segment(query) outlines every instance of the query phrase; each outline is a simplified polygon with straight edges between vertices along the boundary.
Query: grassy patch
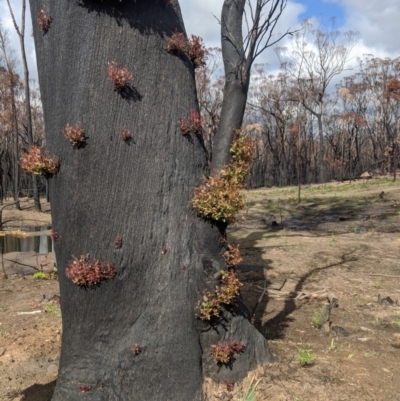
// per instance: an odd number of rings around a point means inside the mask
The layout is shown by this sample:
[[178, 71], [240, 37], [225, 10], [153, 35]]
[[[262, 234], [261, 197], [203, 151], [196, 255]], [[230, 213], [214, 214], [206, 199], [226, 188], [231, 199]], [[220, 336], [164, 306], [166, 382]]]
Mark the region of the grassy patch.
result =
[[298, 352], [297, 355], [299, 362], [302, 367], [304, 367], [311, 364], [315, 359], [316, 357], [316, 355], [311, 352], [313, 350], [308, 350], [300, 348], [298, 348]]

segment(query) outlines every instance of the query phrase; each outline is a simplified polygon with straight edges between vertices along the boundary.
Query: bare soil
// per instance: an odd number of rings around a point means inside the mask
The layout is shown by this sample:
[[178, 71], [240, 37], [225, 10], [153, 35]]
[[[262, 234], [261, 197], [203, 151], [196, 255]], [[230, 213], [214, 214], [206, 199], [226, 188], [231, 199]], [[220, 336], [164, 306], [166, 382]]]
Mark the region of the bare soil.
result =
[[[238, 269], [238, 274], [243, 284], [242, 293], [249, 310], [254, 313], [254, 323], [268, 339], [277, 361], [249, 375], [256, 384], [257, 400], [292, 401], [377, 401], [400, 400], [400, 392], [397, 380], [400, 370], [400, 187], [384, 179], [308, 187], [302, 189], [302, 202], [297, 204], [297, 188], [271, 189], [248, 191], [248, 212], [245, 220], [229, 230], [229, 242], [239, 243], [244, 259]], [[61, 335], [61, 317], [58, 304], [58, 282], [54, 280], [35, 280], [30, 276], [15, 275], [0, 281], [0, 400], [49, 401], [55, 384]], [[210, 401], [225, 400], [245, 401], [245, 397], [239, 395], [240, 385], [230, 393], [223, 385], [210, 396]], [[321, 329], [325, 307], [333, 297], [338, 299], [338, 307], [333, 308], [325, 325], [326, 331]], [[304, 366], [300, 365], [298, 354], [305, 349], [315, 358]], [[35, 314], [21, 316], [17, 312], [41, 311]]]

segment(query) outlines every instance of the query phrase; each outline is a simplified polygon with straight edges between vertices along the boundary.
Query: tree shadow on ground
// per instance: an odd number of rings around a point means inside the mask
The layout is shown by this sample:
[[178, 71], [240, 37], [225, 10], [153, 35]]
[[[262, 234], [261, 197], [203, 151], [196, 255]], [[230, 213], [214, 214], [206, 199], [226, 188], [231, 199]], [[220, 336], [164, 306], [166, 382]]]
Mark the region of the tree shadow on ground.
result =
[[35, 384], [22, 391], [19, 395], [22, 395], [21, 401], [51, 401], [56, 383], [56, 380], [45, 384]]
[[296, 298], [303, 288], [304, 284], [308, 278], [318, 272], [324, 271], [344, 264], [350, 262], [354, 262], [358, 260], [358, 257], [350, 256], [356, 251], [353, 250], [342, 254], [339, 262], [332, 263], [324, 266], [313, 269], [305, 274], [300, 276], [294, 290], [290, 292], [290, 293], [284, 301], [284, 305], [281, 311], [272, 318], [261, 325], [261, 332], [265, 332], [268, 330], [270, 340], [271, 339], [276, 339], [283, 338], [285, 329], [286, 329], [291, 321], [289, 317], [296, 309], [299, 309], [299, 305], [296, 305]]
[[[275, 310], [268, 312], [275, 315], [264, 323], [261, 323], [269, 302], [276, 301], [268, 297], [268, 288], [280, 289], [268, 278], [268, 269], [272, 267], [272, 261], [262, 257], [265, 250], [272, 247], [267, 246], [263, 246], [262, 249], [256, 247], [258, 242], [261, 238], [265, 239], [273, 235], [270, 230], [262, 231], [258, 229], [247, 236], [239, 241], [241, 243], [243, 252], [243, 261], [238, 267], [243, 282], [249, 281], [249, 287], [243, 293], [243, 299], [253, 317], [255, 325], [261, 333], [271, 340], [284, 337], [284, 332], [291, 322], [291, 314], [300, 307], [296, 298], [303, 289], [304, 284], [311, 275], [326, 270], [351, 262], [358, 261], [357, 257], [353, 255], [356, 250], [349, 251], [342, 254], [339, 261], [315, 268], [301, 276], [297, 278], [297, 282], [294, 289], [288, 294], [284, 300], [278, 302], [283, 304], [283, 308], [280, 304], [277, 308], [282, 309], [278, 312]], [[314, 233], [315, 237], [329, 236], [332, 234]], [[263, 286], [255, 286], [251, 284], [254, 283], [263, 283]], [[305, 236], [299, 233], [290, 236]], [[284, 286], [285, 281], [281, 280]], [[304, 216], [306, 221], [308, 216]], [[282, 222], [284, 227], [285, 221]]]

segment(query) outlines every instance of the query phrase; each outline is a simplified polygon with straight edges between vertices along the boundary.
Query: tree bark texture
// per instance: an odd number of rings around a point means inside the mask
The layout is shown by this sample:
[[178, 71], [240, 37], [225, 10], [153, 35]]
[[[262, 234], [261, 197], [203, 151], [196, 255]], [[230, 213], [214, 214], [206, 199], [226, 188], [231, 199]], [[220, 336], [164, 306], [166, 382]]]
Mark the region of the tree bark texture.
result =
[[[89, 387], [84, 398], [95, 401], [170, 400], [203, 400], [202, 385], [204, 377], [212, 377], [217, 381], [242, 379], [247, 372], [271, 357], [265, 340], [250, 323], [247, 312], [240, 302], [232, 310], [224, 312], [225, 324], [214, 328], [195, 318], [196, 304], [205, 289], [213, 289], [216, 283], [214, 274], [225, 266], [221, 254], [221, 238], [225, 228], [199, 218], [190, 205], [193, 188], [200, 185], [202, 175], [207, 173], [207, 158], [202, 139], [192, 133], [183, 137], [177, 122], [197, 107], [193, 67], [188, 57], [180, 57], [166, 52], [166, 37], [184, 29], [178, 3], [167, 4], [163, 1], [76, 1], [31, 0], [32, 18], [45, 6], [53, 21], [47, 34], [43, 35], [34, 22], [34, 33], [49, 154], [60, 157], [60, 172], [50, 180], [53, 227], [61, 238], [55, 245], [60, 284], [63, 333], [59, 375], [53, 401], [75, 401], [81, 397], [82, 385]], [[117, 272], [116, 276], [94, 288], [79, 288], [64, 276], [65, 268], [74, 255], [78, 257], [87, 253], [103, 262], [112, 261]], [[209, 353], [209, 346], [225, 339], [234, 339], [247, 345], [246, 352], [238, 356], [232, 368], [216, 366]], [[117, 92], [107, 74], [107, 63], [114, 60], [133, 72], [133, 81], [128, 89]], [[81, 123], [87, 138], [85, 147], [74, 149], [62, 133], [65, 124]], [[132, 142], [123, 142], [119, 126], [132, 132]], [[123, 247], [116, 249], [114, 239], [119, 233]], [[137, 356], [132, 350], [136, 343], [142, 351]]]

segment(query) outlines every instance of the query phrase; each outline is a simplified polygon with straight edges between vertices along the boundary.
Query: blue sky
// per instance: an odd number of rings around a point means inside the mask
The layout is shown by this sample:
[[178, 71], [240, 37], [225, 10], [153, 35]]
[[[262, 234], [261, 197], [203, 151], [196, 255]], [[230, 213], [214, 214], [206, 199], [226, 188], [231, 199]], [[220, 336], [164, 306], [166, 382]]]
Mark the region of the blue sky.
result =
[[336, 23], [339, 28], [344, 25], [345, 21], [345, 8], [336, 2], [320, 0], [299, 0], [296, 2], [303, 4], [306, 8], [306, 10], [298, 16], [301, 19], [312, 17], [317, 17], [321, 16], [326, 20], [332, 17], [336, 17]]
[[[297, 29], [304, 18], [312, 18], [318, 23], [322, 17], [326, 22], [332, 15], [337, 17], [336, 26], [343, 31], [350, 30], [360, 32], [360, 41], [354, 52], [354, 57], [361, 56], [367, 53], [373, 54], [378, 57], [400, 57], [400, 9], [399, 0], [288, 0], [288, 3], [275, 32], [285, 32], [288, 28]], [[220, 15], [223, 0], [179, 0], [188, 34], [195, 34], [203, 37], [207, 46], [220, 46], [219, 36], [220, 28], [215, 17]], [[0, 18], [4, 27], [10, 31], [13, 46], [19, 56], [19, 43], [10, 19], [6, 1], [0, 0]], [[29, 9], [27, 15], [26, 41], [31, 77], [37, 78], [35, 54], [33, 44], [33, 40], [30, 36], [31, 28]], [[278, 62], [273, 49], [268, 49], [257, 62], [269, 64], [272, 71], [276, 71], [278, 67]], [[21, 0], [11, 0], [18, 20], [20, 19], [20, 8]]]

